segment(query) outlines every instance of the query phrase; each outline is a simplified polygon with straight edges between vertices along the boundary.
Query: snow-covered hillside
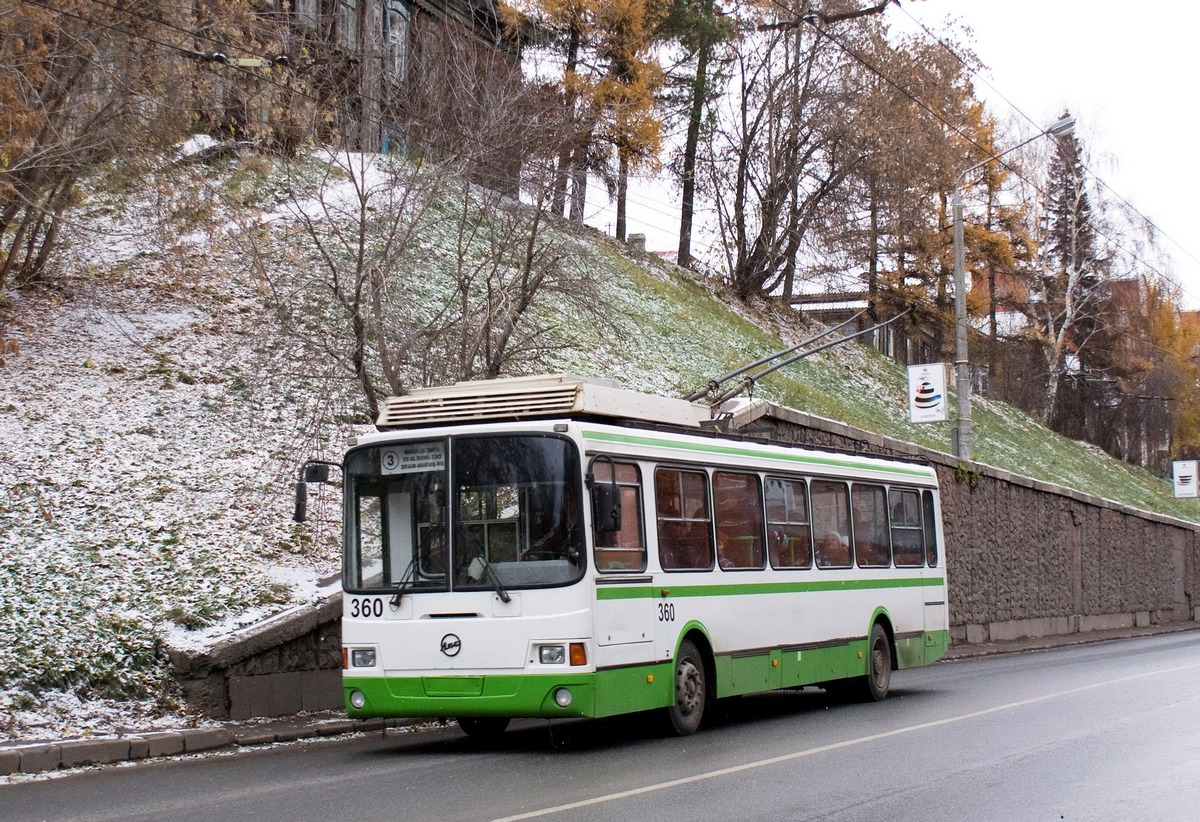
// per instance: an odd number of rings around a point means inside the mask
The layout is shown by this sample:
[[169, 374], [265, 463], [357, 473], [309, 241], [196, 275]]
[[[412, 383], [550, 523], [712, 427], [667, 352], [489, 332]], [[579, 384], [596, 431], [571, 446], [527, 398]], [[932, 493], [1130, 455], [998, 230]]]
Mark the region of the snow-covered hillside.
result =
[[190, 645], [213, 641], [234, 626], [312, 596], [318, 579], [337, 571], [336, 536], [329, 527], [316, 538], [290, 523], [289, 485], [301, 457], [321, 453], [322, 431], [313, 422], [321, 399], [297, 378], [225, 231], [179, 234], [160, 206], [204, 195], [198, 187], [181, 192], [142, 191], [128, 200], [88, 203], [71, 225], [64, 254], [45, 284], [9, 293], [0, 331], [9, 351], [0, 370], [0, 636], [0, 737], [86, 732], [122, 724], [179, 721], [172, 685], [163, 666], [163, 644]]

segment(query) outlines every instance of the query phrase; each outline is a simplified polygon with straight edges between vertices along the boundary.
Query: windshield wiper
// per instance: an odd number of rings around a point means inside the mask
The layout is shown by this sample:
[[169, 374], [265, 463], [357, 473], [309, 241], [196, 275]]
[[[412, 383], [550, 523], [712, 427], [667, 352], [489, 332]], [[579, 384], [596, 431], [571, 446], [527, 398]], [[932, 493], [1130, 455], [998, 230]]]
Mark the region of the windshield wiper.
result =
[[485, 567], [485, 571], [493, 582], [497, 594], [504, 603], [510, 602], [511, 598], [502, 583], [498, 575], [494, 570], [491, 564], [487, 563]]
[[467, 568], [467, 576], [478, 581], [486, 576], [492, 584], [494, 589], [502, 602], [507, 603], [511, 601], [511, 597], [508, 593], [498, 575], [486, 558], [481, 555], [476, 557]]
[[395, 584], [396, 591], [391, 600], [390, 603], [393, 608], [398, 608], [401, 602], [402, 597], [407, 592], [409, 584], [413, 581], [416, 560], [415, 556], [410, 562], [399, 582]]

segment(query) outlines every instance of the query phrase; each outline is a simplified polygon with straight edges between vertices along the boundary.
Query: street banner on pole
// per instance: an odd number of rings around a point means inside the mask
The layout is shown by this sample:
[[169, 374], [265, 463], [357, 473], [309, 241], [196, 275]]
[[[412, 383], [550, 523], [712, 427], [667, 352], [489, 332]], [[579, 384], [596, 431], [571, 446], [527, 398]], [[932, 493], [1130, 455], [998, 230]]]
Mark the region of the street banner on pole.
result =
[[1187, 460], [1185, 461], [1173, 461], [1172, 466], [1174, 485], [1174, 497], [1179, 498], [1194, 498], [1198, 496], [1197, 487], [1197, 460]]
[[936, 422], [948, 420], [948, 405], [946, 391], [946, 368], [943, 362], [908, 366], [908, 389], [910, 421], [914, 423]]

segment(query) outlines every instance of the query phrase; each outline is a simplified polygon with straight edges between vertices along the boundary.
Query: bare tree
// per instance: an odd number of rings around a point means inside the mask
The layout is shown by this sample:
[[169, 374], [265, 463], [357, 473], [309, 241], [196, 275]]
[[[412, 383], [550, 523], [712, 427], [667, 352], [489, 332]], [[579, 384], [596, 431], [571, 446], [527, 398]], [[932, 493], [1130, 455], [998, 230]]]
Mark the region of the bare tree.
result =
[[3, 0], [0, 4], [0, 278], [0, 288], [33, 280], [44, 270], [57, 241], [65, 211], [76, 201], [78, 181], [117, 158], [144, 156], [176, 138], [186, 128], [187, 114], [156, 104], [179, 74], [151, 35], [155, 25], [142, 15], [127, 13], [116, 7], [68, 2], [51, 11], [47, 7]]
[[806, 4], [797, 8], [792, 19], [777, 20], [777, 8], [763, 12], [750, 6], [749, 33], [727, 45], [733, 48], [731, 89], [703, 157], [709, 193], [715, 200], [719, 232], [725, 237], [730, 288], [742, 300], [763, 292], [791, 291], [797, 258], [811, 230], [820, 222], [826, 204], [868, 156], [855, 128], [858, 93], [866, 82], [863, 63], [854, 59], [846, 41], [863, 42], [878, 25], [868, 21], [848, 25], [854, 31], [832, 31], [839, 22], [879, 14], [886, 4], [861, 9], [844, 2], [824, 12], [812, 12]]
[[[552, 216], [555, 130], [544, 123], [527, 130], [519, 149], [515, 137], [522, 121], [540, 106], [541, 92], [488, 70], [490, 64], [471, 51], [447, 49], [441, 55], [454, 82], [443, 89], [444, 110], [436, 117], [432, 101], [416, 95], [408, 101], [409, 119], [390, 121], [399, 142], [410, 150], [389, 155], [372, 155], [341, 149], [324, 158], [299, 157], [289, 163], [295, 183], [288, 185], [293, 243], [256, 235], [255, 265], [309, 356], [323, 358], [354, 378], [373, 417], [385, 396], [403, 394], [417, 385], [518, 373], [534, 367], [545, 352], [574, 344], [563, 314], [589, 317], [593, 326], [604, 312], [587, 244], [567, 234]], [[492, 159], [507, 145], [525, 161], [520, 177], [495, 166]], [[312, 265], [284, 260], [283, 250], [299, 246]]]
[[[268, 88], [285, 89], [286, 82], [267, 83], [253, 70], [222, 62], [227, 58], [279, 52], [280, 42], [272, 36], [280, 23], [267, 13], [256, 14], [249, 0], [220, 0], [184, 8], [155, 0], [135, 5], [62, 0], [51, 5], [0, 0], [0, 288], [33, 280], [43, 273], [55, 248], [66, 213], [79, 199], [79, 183], [106, 173], [131, 169], [136, 173], [166, 153], [200, 123], [222, 134], [265, 136], [274, 120]], [[263, 116], [249, 123], [247, 111], [262, 110]]]

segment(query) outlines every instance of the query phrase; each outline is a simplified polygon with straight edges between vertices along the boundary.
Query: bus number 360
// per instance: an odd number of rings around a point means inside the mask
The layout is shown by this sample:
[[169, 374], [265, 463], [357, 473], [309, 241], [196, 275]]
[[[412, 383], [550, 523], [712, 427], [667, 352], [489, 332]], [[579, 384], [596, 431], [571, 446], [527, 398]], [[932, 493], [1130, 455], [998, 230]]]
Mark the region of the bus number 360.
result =
[[380, 598], [369, 597], [367, 598], [355, 598], [350, 601], [350, 617], [382, 617], [383, 613], [383, 600]]
[[658, 603], [658, 617], [660, 622], [669, 622], [675, 620], [675, 609], [673, 603]]

